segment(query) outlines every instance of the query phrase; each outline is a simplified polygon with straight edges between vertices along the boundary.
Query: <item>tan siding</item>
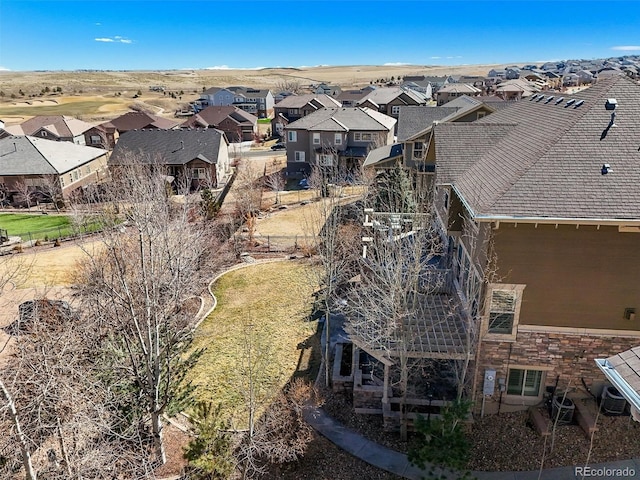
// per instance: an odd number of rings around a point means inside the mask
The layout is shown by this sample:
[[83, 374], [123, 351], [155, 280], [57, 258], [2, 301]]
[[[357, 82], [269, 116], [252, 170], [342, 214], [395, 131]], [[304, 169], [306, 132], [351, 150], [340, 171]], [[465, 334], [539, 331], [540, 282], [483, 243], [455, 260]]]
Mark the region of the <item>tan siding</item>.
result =
[[630, 321], [623, 318], [624, 309], [630, 307], [637, 308], [640, 314], [640, 234], [618, 232], [616, 227], [601, 227], [599, 231], [593, 226], [567, 226], [539, 225], [537, 229], [532, 225], [521, 224], [516, 227], [504, 223], [494, 232], [499, 271], [504, 283], [526, 284], [520, 319], [520, 324], [612, 329], [619, 330], [640, 330], [640, 320]]

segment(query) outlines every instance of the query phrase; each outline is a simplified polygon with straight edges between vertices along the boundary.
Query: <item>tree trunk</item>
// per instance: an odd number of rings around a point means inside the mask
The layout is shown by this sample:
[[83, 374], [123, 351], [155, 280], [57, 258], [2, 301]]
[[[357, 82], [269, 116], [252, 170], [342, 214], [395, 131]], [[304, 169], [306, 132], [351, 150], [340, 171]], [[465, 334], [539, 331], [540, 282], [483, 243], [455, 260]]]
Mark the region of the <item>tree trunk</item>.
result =
[[407, 441], [408, 437], [408, 422], [406, 408], [406, 403], [408, 383], [408, 375], [407, 368], [408, 370], [406, 354], [402, 354], [400, 361], [401, 367], [401, 381], [400, 385], [401, 389], [400, 414], [400, 437], [401, 441]]
[[25, 480], [36, 480], [37, 477], [33, 466], [29, 449], [27, 443], [26, 436], [22, 430], [15, 404], [12, 397], [1, 380], [0, 381], [0, 388], [6, 400], [7, 400], [10, 413], [20, 445], [21, 452], [23, 461], [23, 465], [25, 469]]
[[153, 430], [154, 444], [156, 455], [156, 459], [162, 464], [166, 464], [166, 455], [164, 443], [163, 438], [163, 425], [160, 413], [154, 412], [152, 414], [152, 426]]
[[325, 344], [325, 386], [330, 388], [331, 382], [330, 375], [331, 371], [330, 366], [330, 354], [331, 350], [330, 343], [330, 313], [327, 305], [325, 305], [326, 310], [325, 315], [325, 329], [326, 333]]

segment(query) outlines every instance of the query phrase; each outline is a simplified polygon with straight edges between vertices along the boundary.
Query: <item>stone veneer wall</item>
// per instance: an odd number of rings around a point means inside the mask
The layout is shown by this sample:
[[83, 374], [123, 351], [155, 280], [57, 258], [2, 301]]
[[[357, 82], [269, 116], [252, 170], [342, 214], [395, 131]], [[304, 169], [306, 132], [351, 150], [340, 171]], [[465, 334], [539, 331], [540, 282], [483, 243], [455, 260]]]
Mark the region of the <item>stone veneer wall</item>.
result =
[[[508, 368], [529, 366], [534, 369], [546, 370], [545, 386], [554, 387], [558, 378], [557, 386], [560, 391], [568, 387], [572, 395], [577, 397], [589, 395], [582, 382], [582, 378], [593, 394], [598, 395], [606, 379], [593, 360], [597, 358], [606, 358], [634, 347], [640, 345], [640, 337], [604, 336], [571, 334], [562, 332], [536, 332], [518, 330], [516, 342], [483, 341], [478, 359], [477, 382], [476, 380], [474, 412], [479, 413], [481, 408], [484, 370], [490, 368], [496, 370], [496, 379], [502, 379], [506, 381]], [[495, 394], [486, 398], [484, 412], [488, 414], [497, 412], [500, 401], [500, 394], [497, 381]], [[529, 406], [504, 403], [505, 391], [500, 411], [504, 412], [525, 409]]]

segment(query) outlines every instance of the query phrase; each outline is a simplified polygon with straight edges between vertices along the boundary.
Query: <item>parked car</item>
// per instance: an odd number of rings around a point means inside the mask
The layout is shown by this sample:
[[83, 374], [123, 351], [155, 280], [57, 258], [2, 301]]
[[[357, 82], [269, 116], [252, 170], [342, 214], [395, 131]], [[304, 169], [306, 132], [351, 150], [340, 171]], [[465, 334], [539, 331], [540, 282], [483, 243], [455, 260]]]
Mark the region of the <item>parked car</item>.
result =
[[281, 142], [278, 142], [271, 146], [271, 150], [281, 150], [286, 149], [286, 144], [285, 144]]

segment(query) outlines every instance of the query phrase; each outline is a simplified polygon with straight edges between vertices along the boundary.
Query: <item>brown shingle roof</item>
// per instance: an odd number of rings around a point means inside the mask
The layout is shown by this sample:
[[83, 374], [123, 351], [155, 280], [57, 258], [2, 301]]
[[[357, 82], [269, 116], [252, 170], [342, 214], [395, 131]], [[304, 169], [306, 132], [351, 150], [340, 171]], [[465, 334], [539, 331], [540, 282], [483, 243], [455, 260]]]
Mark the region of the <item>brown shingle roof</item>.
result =
[[216, 127], [224, 120], [229, 117], [235, 122], [240, 125], [255, 125], [257, 122], [257, 117], [234, 106], [209, 106], [190, 118], [180, 125], [183, 127], [198, 127], [203, 128], [212, 127]]
[[49, 131], [60, 137], [67, 138], [71, 138], [82, 134], [93, 127], [93, 125], [73, 117], [60, 115], [50, 115], [46, 116], [36, 116], [20, 124], [22, 131], [25, 135], [33, 135], [44, 127]]
[[109, 122], [120, 132], [124, 132], [132, 130], [137, 130], [147, 128], [169, 129], [173, 128], [179, 124], [179, 122], [173, 120], [167, 119], [143, 112], [129, 112], [114, 119]]
[[[568, 96], [558, 104], [559, 93], [552, 101], [547, 101], [549, 94], [542, 99], [524, 100], [475, 123], [516, 123], [515, 127], [482, 156], [456, 180], [455, 187], [466, 200], [477, 216], [498, 217], [621, 219], [640, 220], [640, 85], [623, 77], [615, 77], [602, 82], [575, 95], [575, 103], [567, 106]], [[605, 109], [606, 98], [617, 98], [615, 127], [609, 127], [612, 112]], [[611, 164], [612, 172], [606, 175], [601, 174], [602, 164]], [[437, 159], [439, 164], [457, 160], [453, 157]]]

